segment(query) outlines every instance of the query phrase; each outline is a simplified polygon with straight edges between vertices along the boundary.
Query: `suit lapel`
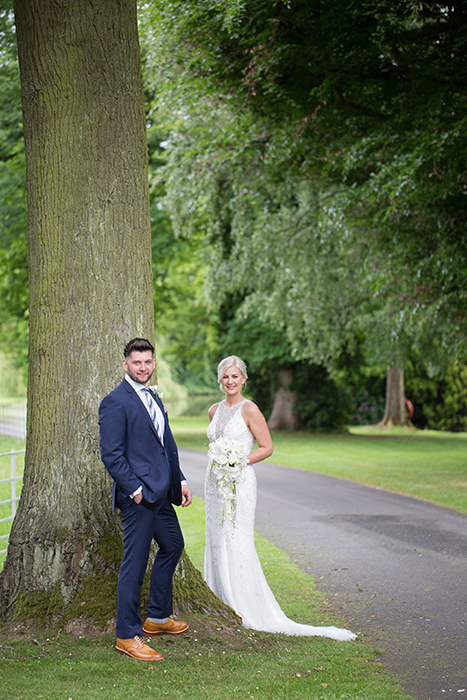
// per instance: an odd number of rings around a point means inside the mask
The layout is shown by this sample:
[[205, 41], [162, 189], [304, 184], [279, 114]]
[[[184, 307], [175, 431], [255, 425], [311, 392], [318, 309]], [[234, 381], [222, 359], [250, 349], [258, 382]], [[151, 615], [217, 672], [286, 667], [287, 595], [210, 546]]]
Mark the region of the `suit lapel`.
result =
[[152, 396], [156, 402], [161, 411], [164, 421], [164, 435], [167, 428], [167, 421], [165, 408], [161, 400], [157, 394], [155, 394], [155, 392], [150, 389], [150, 392]]
[[[147, 409], [138, 395], [136, 391], [127, 381], [128, 380], [123, 379], [122, 383], [127, 391], [131, 400], [135, 401], [139, 409], [142, 413], [145, 419], [148, 423], [157, 439], [160, 441], [159, 437], [156, 430], [155, 426], [151, 418]], [[157, 400], [152, 391], [152, 396]]]

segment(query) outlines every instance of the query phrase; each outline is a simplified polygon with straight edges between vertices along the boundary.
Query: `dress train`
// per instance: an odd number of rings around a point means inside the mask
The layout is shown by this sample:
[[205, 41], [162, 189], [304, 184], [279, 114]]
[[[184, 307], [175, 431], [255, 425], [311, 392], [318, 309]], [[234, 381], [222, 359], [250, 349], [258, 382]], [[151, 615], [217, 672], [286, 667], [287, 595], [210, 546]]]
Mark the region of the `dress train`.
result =
[[[226, 510], [225, 491], [219, 484], [219, 478], [215, 468], [208, 467], [205, 483], [206, 519], [205, 579], [210, 588], [241, 617], [243, 626], [254, 630], [301, 636], [322, 636], [341, 641], [348, 641], [357, 638], [353, 632], [333, 626], [315, 626], [296, 623], [288, 618], [278, 604], [265, 578], [254, 544], [254, 522], [257, 492], [256, 475], [252, 466], [248, 465], [242, 470], [242, 475], [235, 488], [235, 505], [233, 511]], [[244, 402], [228, 407], [221, 401], [208, 430], [208, 437], [212, 442], [222, 437], [232, 440], [241, 445], [246, 456], [252, 451], [255, 442], [242, 417], [241, 406]]]

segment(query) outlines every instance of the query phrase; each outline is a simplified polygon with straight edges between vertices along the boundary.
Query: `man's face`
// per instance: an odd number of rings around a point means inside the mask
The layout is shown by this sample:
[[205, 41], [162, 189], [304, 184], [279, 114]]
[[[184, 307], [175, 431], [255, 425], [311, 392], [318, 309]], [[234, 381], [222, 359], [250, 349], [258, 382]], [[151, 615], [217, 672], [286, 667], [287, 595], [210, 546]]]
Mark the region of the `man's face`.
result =
[[128, 357], [123, 360], [123, 368], [130, 378], [141, 384], [146, 384], [151, 377], [155, 369], [156, 361], [151, 351], [147, 350], [142, 352], [138, 351], [133, 351]]

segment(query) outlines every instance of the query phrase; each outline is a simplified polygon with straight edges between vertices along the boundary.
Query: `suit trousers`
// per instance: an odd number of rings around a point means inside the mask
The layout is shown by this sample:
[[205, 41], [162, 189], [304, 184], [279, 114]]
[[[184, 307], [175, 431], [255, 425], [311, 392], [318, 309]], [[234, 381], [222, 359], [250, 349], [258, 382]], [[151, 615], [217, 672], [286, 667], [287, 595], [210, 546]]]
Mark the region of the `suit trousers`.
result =
[[173, 575], [184, 548], [184, 540], [174, 508], [167, 497], [159, 508], [148, 508], [141, 503], [137, 504], [131, 499], [117, 492], [117, 507], [122, 511], [124, 556], [118, 579], [116, 629], [116, 637], [127, 639], [142, 634], [142, 623], [139, 613], [141, 594], [141, 588], [147, 567], [152, 540], [155, 540], [159, 548], [157, 552], [151, 573], [148, 610], [148, 616], [158, 619], [168, 617], [173, 611], [172, 587]]

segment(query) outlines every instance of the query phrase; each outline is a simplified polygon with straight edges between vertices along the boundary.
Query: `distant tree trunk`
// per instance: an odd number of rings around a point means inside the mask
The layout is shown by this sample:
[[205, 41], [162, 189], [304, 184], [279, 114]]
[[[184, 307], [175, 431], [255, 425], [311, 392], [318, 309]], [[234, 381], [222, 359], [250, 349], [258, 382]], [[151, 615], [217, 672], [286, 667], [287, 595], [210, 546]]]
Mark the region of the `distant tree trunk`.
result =
[[299, 429], [300, 425], [300, 420], [294, 409], [295, 395], [289, 388], [292, 382], [293, 377], [292, 370], [288, 368], [279, 370], [278, 374], [281, 386], [277, 391], [275, 395], [272, 411], [268, 423], [269, 430], [278, 430], [295, 431]]
[[387, 375], [385, 413], [383, 419], [379, 425], [387, 427], [412, 425], [408, 418], [405, 402], [404, 375], [404, 371], [399, 367], [393, 366], [388, 368]]
[[[120, 521], [111, 514], [111, 482], [99, 458], [97, 416], [99, 401], [121, 380], [122, 347], [133, 336], [154, 337], [146, 130], [135, 0], [66, 0], [14, 0], [21, 75], [27, 175], [30, 276], [30, 364], [29, 368], [27, 446], [23, 489], [0, 582], [0, 614], [20, 618], [41, 616], [46, 623], [64, 614], [98, 619], [104, 624], [114, 612], [116, 577], [121, 559]], [[193, 579], [188, 563], [184, 566], [188, 587]], [[202, 596], [203, 586], [198, 580], [196, 594]]]

